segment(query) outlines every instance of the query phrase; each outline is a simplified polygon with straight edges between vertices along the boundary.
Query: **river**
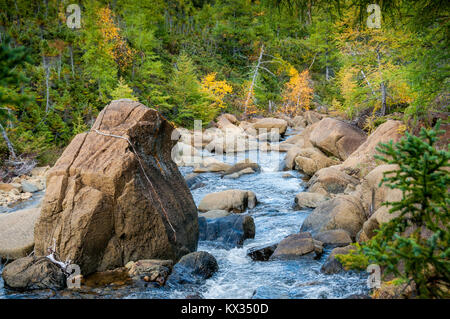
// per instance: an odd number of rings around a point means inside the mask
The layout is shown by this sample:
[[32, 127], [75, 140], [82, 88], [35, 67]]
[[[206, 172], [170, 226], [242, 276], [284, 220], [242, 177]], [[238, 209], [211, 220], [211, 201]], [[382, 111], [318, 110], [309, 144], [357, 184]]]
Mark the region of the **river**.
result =
[[[232, 164], [249, 157], [261, 166], [261, 172], [242, 176], [237, 179], [223, 179], [219, 174], [209, 173], [202, 174], [202, 181], [206, 186], [191, 191], [197, 206], [205, 194], [230, 189], [241, 189], [254, 191], [258, 200], [258, 205], [247, 212], [254, 218], [256, 231], [255, 239], [246, 240], [242, 248], [225, 249], [217, 247], [214, 242], [199, 242], [198, 250], [207, 251], [216, 257], [220, 270], [202, 286], [171, 289], [166, 287], [158, 288], [139, 286], [97, 288], [86, 292], [75, 292], [67, 291], [59, 292], [45, 291], [26, 293], [11, 292], [4, 289], [2, 280], [0, 277], [0, 298], [166, 298], [184, 298], [188, 295], [194, 294], [206, 298], [319, 298], [344, 298], [353, 294], [368, 294], [366, 283], [367, 274], [352, 272], [330, 275], [322, 274], [319, 269], [332, 249], [326, 249], [320, 260], [305, 259], [282, 261], [253, 261], [246, 255], [249, 248], [277, 243], [290, 234], [298, 233], [304, 220], [311, 210], [293, 210], [295, 195], [304, 190], [305, 184], [300, 173], [296, 171], [282, 171], [282, 162], [286, 153], [250, 151], [250, 152], [227, 155], [219, 155], [209, 154], [227, 163]], [[181, 167], [180, 170], [183, 175], [193, 172], [191, 167]], [[292, 174], [293, 178], [283, 178], [286, 173]]]

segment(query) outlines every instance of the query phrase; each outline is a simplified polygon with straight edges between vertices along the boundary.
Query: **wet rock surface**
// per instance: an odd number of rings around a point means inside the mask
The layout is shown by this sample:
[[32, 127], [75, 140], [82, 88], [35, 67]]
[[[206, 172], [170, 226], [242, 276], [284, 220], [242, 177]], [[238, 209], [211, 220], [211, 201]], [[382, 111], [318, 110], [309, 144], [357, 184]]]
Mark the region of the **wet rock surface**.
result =
[[8, 288], [21, 291], [29, 290], [50, 289], [63, 289], [66, 285], [66, 277], [62, 269], [45, 257], [36, 257], [26, 257], [18, 259], [6, 265], [3, 270], [2, 275], [5, 285]]
[[222, 246], [228, 248], [241, 247], [246, 239], [253, 238], [255, 237], [255, 227], [254, 220], [251, 216], [245, 215], [239, 215], [233, 214], [229, 216], [209, 219], [202, 217], [199, 218], [199, 240], [213, 241]]
[[272, 255], [276, 249], [278, 245], [279, 244], [273, 244], [273, 245], [261, 247], [256, 247], [252, 248], [247, 251], [247, 255], [253, 260], [258, 261], [267, 261]]
[[219, 267], [217, 261], [214, 256], [208, 253], [209, 252], [200, 251], [188, 254], [182, 257], [178, 263], [173, 267], [172, 273], [169, 277], [167, 284], [169, 285], [192, 284], [199, 284], [203, 283], [206, 279], [210, 278], [214, 273], [218, 271]]

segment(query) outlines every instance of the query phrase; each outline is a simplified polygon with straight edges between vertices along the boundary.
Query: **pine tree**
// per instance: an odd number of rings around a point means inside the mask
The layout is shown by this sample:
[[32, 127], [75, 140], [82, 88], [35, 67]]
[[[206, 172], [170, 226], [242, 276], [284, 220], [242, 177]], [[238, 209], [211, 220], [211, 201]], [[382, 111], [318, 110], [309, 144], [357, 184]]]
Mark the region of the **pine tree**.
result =
[[137, 101], [137, 98], [133, 95], [133, 91], [125, 82], [123, 78], [120, 78], [117, 87], [111, 92], [111, 96], [113, 100], [124, 99], [130, 99], [136, 101]]
[[212, 121], [217, 114], [218, 108], [212, 105], [213, 101], [208, 93], [202, 90], [201, 85], [198, 80], [195, 67], [192, 60], [185, 54], [181, 54], [177, 59], [176, 66], [170, 86], [171, 87], [172, 115], [177, 123], [191, 127], [193, 126], [195, 120], [202, 120], [203, 124], [205, 125]]

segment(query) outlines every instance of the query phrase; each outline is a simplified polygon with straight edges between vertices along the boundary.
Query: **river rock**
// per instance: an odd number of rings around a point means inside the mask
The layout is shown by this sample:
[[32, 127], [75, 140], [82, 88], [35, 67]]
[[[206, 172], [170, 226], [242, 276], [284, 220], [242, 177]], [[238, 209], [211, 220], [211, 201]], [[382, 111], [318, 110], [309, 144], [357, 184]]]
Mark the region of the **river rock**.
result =
[[190, 189], [196, 184], [202, 181], [203, 180], [201, 176], [197, 173], [190, 173], [184, 177], [187, 185]]
[[9, 183], [0, 183], [0, 191], [7, 192], [9, 192], [13, 190], [14, 189], [16, 189], [16, 187], [13, 187], [15, 186]]
[[304, 117], [300, 115], [296, 115], [292, 120], [293, 127], [298, 128], [305, 128], [308, 124], [308, 123]]
[[381, 224], [388, 222], [395, 217], [398, 216], [398, 213], [389, 214], [390, 206], [381, 205], [385, 202], [397, 202], [402, 200], [403, 195], [401, 190], [397, 189], [392, 189], [385, 185], [379, 186], [384, 174], [390, 172], [398, 170], [398, 166], [385, 164], [377, 167], [365, 176], [361, 184], [354, 193], [362, 198], [366, 213], [369, 217], [363, 226], [361, 232], [356, 239], [361, 242], [370, 239], [375, 235], [375, 231], [379, 228]]
[[224, 175], [223, 178], [228, 179], [236, 179], [243, 175], [248, 174], [253, 174], [256, 172], [251, 168], [249, 167], [242, 170], [228, 175]]
[[278, 142], [280, 139], [280, 135], [278, 131], [267, 131], [269, 132], [264, 132], [259, 134], [257, 137], [259, 141], [274, 142]]
[[161, 286], [165, 283], [172, 269], [173, 265], [173, 260], [164, 260], [150, 259], [148, 260], [141, 260], [134, 262], [129, 262], [125, 266], [128, 271], [129, 276], [142, 279], [147, 276], [147, 282], [158, 282]]
[[362, 198], [365, 205], [365, 210], [369, 216], [382, 207], [382, 204], [387, 201], [392, 202], [396, 202], [401, 200], [403, 196], [401, 190], [397, 189], [391, 189], [384, 183], [380, 187], [380, 185], [385, 173], [392, 177], [394, 173], [390, 173], [398, 170], [400, 168], [396, 165], [383, 164], [378, 166], [365, 176], [362, 181], [361, 186], [357, 187], [359, 195]]
[[226, 164], [212, 157], [205, 157], [207, 158], [203, 158], [203, 160], [199, 165], [195, 166], [194, 170], [192, 171], [195, 173], [208, 173], [206, 172], [222, 173], [230, 169], [232, 165]]
[[212, 241], [226, 248], [241, 247], [246, 239], [255, 238], [255, 226], [253, 218], [248, 215], [239, 215], [234, 214], [224, 217], [209, 219], [202, 217], [199, 218], [199, 231], [200, 233], [199, 240]]
[[307, 111], [303, 113], [303, 116], [306, 121], [307, 121], [308, 125], [310, 125], [318, 122], [324, 117], [321, 114], [314, 111]]
[[339, 162], [336, 160], [328, 157], [319, 150], [315, 148], [305, 148], [298, 151], [295, 158], [295, 168], [303, 172], [307, 175], [312, 176], [314, 173], [323, 168], [338, 164]]
[[241, 134], [244, 130], [237, 126], [233, 123], [237, 123], [237, 120], [233, 115], [229, 114], [221, 114], [217, 119], [217, 126], [223, 131], [231, 132], [235, 134]]
[[253, 172], [260, 172], [261, 168], [260, 167], [257, 163], [255, 163], [248, 159], [247, 159], [237, 163], [231, 167], [223, 173], [224, 176], [238, 172], [240, 172], [245, 169], [249, 168], [253, 170]]
[[218, 271], [219, 267], [217, 261], [214, 256], [207, 252], [202, 251], [198, 251], [186, 255], [182, 257], [178, 263], [173, 267], [172, 273], [169, 277], [168, 282], [169, 285], [185, 284], [189, 284], [193, 285], [197, 284], [201, 284], [207, 279], [213, 276], [214, 273]]
[[11, 259], [15, 259], [27, 256], [33, 249], [34, 245], [34, 230], [35, 224], [40, 214], [40, 207], [35, 208], [31, 208], [13, 212], [11, 213], [0, 214], [0, 258]]
[[339, 254], [347, 254], [356, 249], [354, 246], [350, 245], [343, 247], [338, 247], [333, 249], [325, 262], [322, 266], [320, 271], [323, 273], [328, 274], [334, 274], [339, 273], [345, 271], [345, 270], [341, 263], [336, 259], [336, 255]]
[[43, 167], [34, 167], [30, 172], [31, 176], [34, 177], [46, 177], [47, 174], [50, 169], [50, 166], [45, 166]]
[[361, 228], [366, 218], [363, 207], [359, 198], [351, 195], [338, 195], [338, 196], [322, 203], [314, 209], [312, 213], [307, 216], [302, 225], [300, 231], [302, 232], [309, 231], [315, 234], [324, 231], [335, 229], [342, 229], [348, 232], [351, 237], [354, 238]]
[[200, 153], [195, 148], [190, 145], [180, 142], [179, 142], [172, 148], [172, 158], [175, 163], [179, 166], [193, 166], [201, 164], [203, 160]]
[[238, 133], [234, 131], [227, 131], [223, 135], [219, 135], [210, 143], [204, 148], [210, 152], [215, 152], [216, 154], [245, 152], [246, 151], [268, 148], [268, 143], [259, 142], [255, 137], [250, 136], [244, 132]]
[[34, 256], [30, 257], [24, 257], [16, 260], [6, 265], [3, 270], [2, 276], [6, 286], [12, 289], [22, 291], [40, 289], [57, 289], [55, 290], [63, 289], [66, 285], [66, 277], [62, 269], [45, 257], [37, 257]]
[[239, 127], [243, 129], [245, 132], [246, 133], [250, 135], [255, 137], [258, 135], [258, 131], [253, 127], [253, 123], [251, 123], [246, 121], [242, 121], [239, 123]]
[[288, 236], [281, 241], [270, 258], [271, 260], [286, 259], [296, 259], [302, 257], [311, 257], [316, 258], [320, 256], [323, 252], [322, 243], [314, 240], [309, 232], [302, 232], [298, 234], [293, 234]]
[[286, 131], [288, 124], [286, 120], [274, 118], [264, 118], [262, 119], [258, 119], [254, 124], [253, 122], [253, 127], [259, 131], [260, 133], [264, 131], [268, 132], [272, 131], [273, 133], [273, 129], [279, 133], [281, 135], [283, 135]]
[[247, 252], [247, 256], [249, 256], [252, 260], [257, 261], [267, 261], [271, 257], [273, 253], [276, 249], [278, 245], [279, 244], [272, 244], [274, 245], [266, 246], [262, 246], [254, 247], [248, 250]]
[[257, 202], [256, 196], [254, 192], [245, 190], [237, 190], [233, 189], [214, 193], [207, 194], [200, 202], [198, 206], [198, 210], [205, 212], [212, 210], [223, 210], [232, 211], [238, 213], [245, 211], [247, 207], [251, 209], [255, 207]]
[[[302, 148], [293, 144], [288, 144], [286, 145], [290, 145], [284, 160], [285, 166], [285, 170], [290, 170], [294, 169], [295, 165], [295, 159], [300, 152], [301, 152]], [[280, 147], [282, 144], [281, 142]]]
[[321, 169], [314, 174], [307, 184], [309, 192], [315, 192], [325, 194], [336, 194], [343, 193], [350, 183], [351, 184], [355, 185], [359, 184], [359, 180], [341, 171], [337, 167], [332, 166]]
[[342, 168], [350, 168], [357, 169], [359, 177], [363, 177], [377, 166], [377, 163], [374, 158], [374, 155], [379, 153], [375, 150], [379, 143], [388, 143], [391, 139], [394, 143], [400, 140], [402, 136], [399, 129], [402, 125], [402, 121], [388, 120], [388, 121], [380, 125], [373, 133], [368, 136], [367, 140], [356, 149], [342, 164]]
[[305, 148], [314, 147], [312, 143], [310, 141], [310, 135], [313, 130], [317, 127], [317, 123], [313, 123], [315, 124], [310, 125], [301, 131], [300, 133], [293, 136], [280, 143], [281, 144], [293, 144], [301, 148]]
[[329, 246], [335, 246], [339, 247], [342, 246], [346, 246], [352, 243], [352, 240], [348, 232], [344, 230], [340, 229], [332, 229], [334, 230], [329, 230], [320, 232], [313, 236], [314, 239], [319, 241], [323, 243], [324, 245]]
[[[56, 250], [62, 260], [69, 259], [80, 266], [83, 275], [122, 267], [129, 261], [152, 258], [177, 260], [197, 248], [198, 232], [197, 210], [191, 194], [175, 163], [171, 160], [171, 150], [175, 142], [170, 138], [174, 127], [155, 110], [148, 108], [140, 103], [126, 99], [112, 101], [99, 115], [90, 132], [79, 134], [75, 137], [50, 171], [47, 178], [47, 190], [43, 200], [41, 214], [35, 226], [35, 252], [37, 256], [46, 254], [47, 249], [56, 239]], [[127, 137], [133, 146], [125, 139], [108, 136], [108, 134]]]
[[300, 210], [306, 208], [315, 208], [321, 203], [329, 199], [330, 198], [322, 194], [318, 193], [300, 192], [302, 193], [297, 194], [295, 200], [295, 207]]
[[45, 189], [45, 185], [40, 180], [36, 179], [30, 179], [28, 180], [23, 180], [21, 183], [23, 193], [24, 192], [34, 193], [42, 190]]
[[346, 123], [345, 122], [330, 118], [323, 118], [317, 125], [310, 135], [310, 140], [313, 145], [327, 154], [333, 155], [343, 160], [347, 159], [361, 144], [365, 142], [366, 136], [364, 132], [358, 128]]
[[219, 218], [229, 216], [231, 213], [229, 211], [225, 210], [213, 210], [203, 213], [200, 214], [199, 217], [204, 217], [208, 219]]

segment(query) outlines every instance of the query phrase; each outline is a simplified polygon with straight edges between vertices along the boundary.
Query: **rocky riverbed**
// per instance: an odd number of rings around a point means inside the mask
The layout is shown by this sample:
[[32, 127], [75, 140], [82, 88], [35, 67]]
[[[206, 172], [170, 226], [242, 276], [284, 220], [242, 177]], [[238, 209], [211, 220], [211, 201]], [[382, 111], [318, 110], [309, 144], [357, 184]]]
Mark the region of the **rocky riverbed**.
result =
[[[121, 135], [125, 134], [140, 147], [131, 154], [126, 140], [111, 142], [102, 123], [93, 125], [105, 135], [91, 133], [75, 139], [51, 171], [47, 181], [47, 193], [41, 208], [34, 208], [40, 218], [34, 236], [36, 256], [43, 256], [45, 247], [50, 247], [55, 230], [67, 238], [65, 245], [54, 242], [57, 252], [81, 264], [83, 275], [81, 289], [48, 289], [20, 291], [5, 288], [4, 280], [0, 278], [0, 298], [280, 298], [342, 298], [370, 293], [366, 284], [367, 274], [345, 271], [333, 256], [349, 250], [350, 243], [370, 238], [377, 227], [390, 218], [382, 202], [388, 199], [395, 200], [399, 195], [378, 185], [383, 172], [392, 168], [378, 165], [373, 159], [377, 143], [399, 138], [398, 121], [389, 121], [383, 124], [370, 136], [348, 123], [311, 111], [295, 118], [266, 118], [240, 122], [231, 115], [221, 115], [216, 127], [206, 132], [193, 144], [197, 133], [183, 129], [178, 129], [178, 141], [171, 154], [186, 182], [183, 186], [174, 170], [166, 150], [157, 148], [171, 134], [164, 121], [131, 101], [121, 100], [111, 107], [110, 116], [103, 124], [126, 118], [130, 124], [121, 125]], [[21, 287], [36, 287], [30, 279], [16, 276], [21, 268], [33, 275], [35, 267], [47, 267], [52, 284], [58, 286], [59, 273], [46, 258], [30, 257], [20, 259], [1, 269], [7, 285]], [[31, 252], [22, 247], [11, 247], [0, 251], [4, 259], [13, 251], [16, 259]], [[129, 220], [109, 226], [102, 222], [106, 205], [114, 218]], [[19, 213], [28, 218], [24, 211], [3, 213], [5, 224], [16, 225]], [[156, 193], [139, 195], [147, 182], [156, 186]], [[64, 163], [70, 163], [70, 169], [80, 175], [68, 175], [68, 183], [58, 177], [68, 171]], [[142, 229], [153, 229], [160, 233], [157, 243]], [[136, 210], [148, 210], [153, 219], [142, 219]], [[65, 217], [50, 222], [46, 214], [53, 217], [56, 209]], [[30, 227], [22, 227], [23, 237], [30, 241]], [[145, 119], [145, 123], [157, 123], [158, 129], [136, 124]], [[148, 143], [138, 137], [144, 132], [153, 136]], [[245, 143], [230, 143], [224, 132]], [[116, 112], [124, 109], [125, 104], [132, 115], [123, 116]], [[95, 150], [99, 138], [103, 139], [104, 151]], [[128, 192], [127, 198], [117, 197], [115, 189]], [[127, 169], [117, 165], [117, 156], [122, 156]], [[5, 241], [7, 230], [0, 228], [0, 240]], [[66, 225], [75, 222], [78, 226], [66, 232]], [[63, 199], [75, 204], [59, 206]], [[97, 178], [109, 170], [108, 177], [102, 180]], [[144, 206], [139, 197], [155, 206]], [[199, 239], [195, 248], [192, 242], [197, 233]], [[199, 209], [192, 218], [191, 206]], [[125, 198], [132, 199], [132, 205], [124, 204]], [[77, 238], [86, 238], [90, 240], [80, 244]], [[82, 254], [93, 254], [95, 262]], [[128, 119], [134, 116], [136, 123]]]

